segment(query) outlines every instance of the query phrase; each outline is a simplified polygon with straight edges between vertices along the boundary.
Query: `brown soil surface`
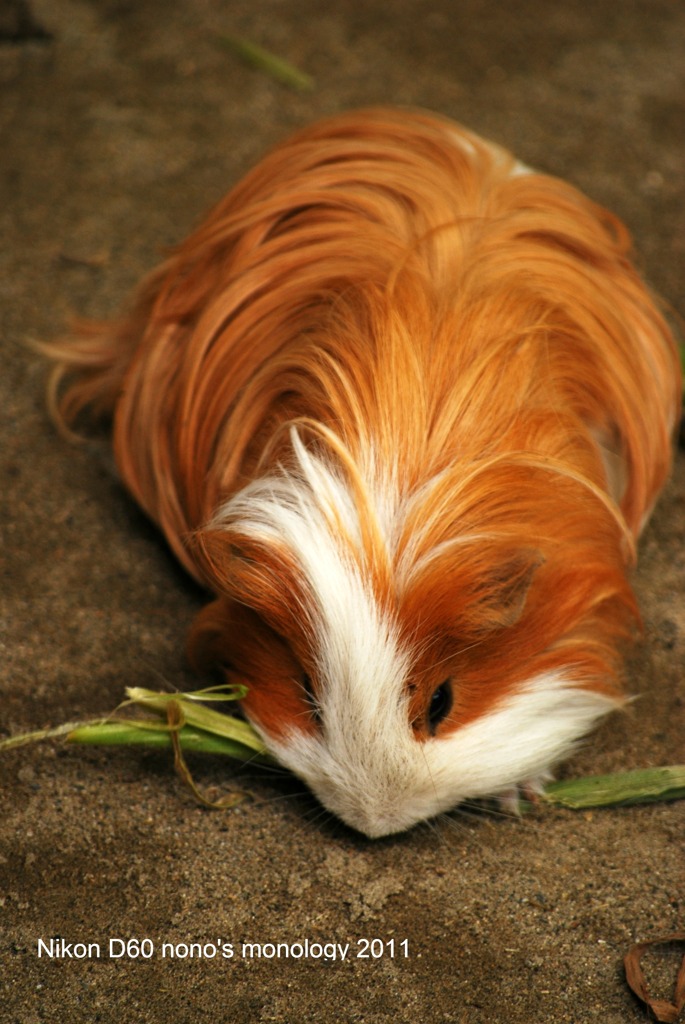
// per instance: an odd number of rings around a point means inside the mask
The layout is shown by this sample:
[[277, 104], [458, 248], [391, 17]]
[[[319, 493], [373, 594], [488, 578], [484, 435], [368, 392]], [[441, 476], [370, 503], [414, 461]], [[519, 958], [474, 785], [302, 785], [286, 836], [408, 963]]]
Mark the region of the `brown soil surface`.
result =
[[[100, 317], [114, 311], [143, 272], [274, 142], [293, 128], [329, 112], [375, 102], [413, 103], [448, 114], [512, 148], [525, 162], [566, 177], [621, 215], [632, 229], [646, 276], [671, 304], [685, 312], [685, 6], [670, 0], [528, 0], [507, 4], [486, 0], [346, 0], [328, 5], [307, 0], [60, 0], [34, 0], [32, 7], [0, 0], [0, 345], [1, 594], [0, 735], [88, 717], [115, 707], [126, 684], [195, 686], [182, 661], [185, 629], [203, 598], [176, 567], [156, 534], [118, 487], [103, 440], [73, 448], [57, 436], [43, 409], [44, 365], [22, 343], [58, 334], [71, 310]], [[637, 1024], [647, 1018], [624, 984], [621, 959], [632, 942], [684, 927], [683, 803], [587, 813], [545, 812], [518, 820], [459, 815], [384, 841], [367, 841], [326, 818], [292, 779], [231, 772], [218, 759], [193, 763], [205, 787], [247, 786], [255, 799], [230, 813], [198, 808], [162, 754], [69, 748], [53, 742], [0, 755], [0, 1020], [26, 1024], [42, 1022], [393, 1022]], [[629, 686], [641, 699], [604, 726], [564, 769], [572, 775], [684, 761], [685, 641], [685, 458], [680, 454], [672, 481], [643, 540], [636, 584], [644, 615], [644, 640], [627, 663]], [[316, 77], [316, 90], [297, 94], [242, 64], [216, 42], [223, 31], [242, 34], [291, 59]], [[310, 945], [308, 956], [252, 958], [242, 943], [300, 943], [349, 943], [346, 959], [323, 960]], [[42, 956], [40, 942], [100, 943], [101, 959]], [[116, 939], [150, 939], [153, 956], [117, 956]], [[676, 973], [674, 960], [653, 982], [664, 996]], [[380, 939], [383, 956], [364, 958], [362, 939]], [[183, 944], [202, 943], [203, 956], [184, 956]]]

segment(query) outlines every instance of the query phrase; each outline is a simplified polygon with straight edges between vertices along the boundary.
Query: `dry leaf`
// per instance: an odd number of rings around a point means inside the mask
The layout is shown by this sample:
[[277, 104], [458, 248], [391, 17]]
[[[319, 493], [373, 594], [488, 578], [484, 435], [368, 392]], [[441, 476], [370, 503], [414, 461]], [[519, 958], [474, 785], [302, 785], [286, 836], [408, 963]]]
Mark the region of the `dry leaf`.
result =
[[657, 1020], [663, 1024], [676, 1024], [685, 1004], [685, 954], [677, 975], [673, 1002], [655, 998], [650, 995], [641, 965], [642, 957], [649, 948], [676, 944], [685, 947], [685, 932], [680, 932], [635, 944], [624, 957], [625, 974], [629, 986], [638, 998], [647, 1005]]

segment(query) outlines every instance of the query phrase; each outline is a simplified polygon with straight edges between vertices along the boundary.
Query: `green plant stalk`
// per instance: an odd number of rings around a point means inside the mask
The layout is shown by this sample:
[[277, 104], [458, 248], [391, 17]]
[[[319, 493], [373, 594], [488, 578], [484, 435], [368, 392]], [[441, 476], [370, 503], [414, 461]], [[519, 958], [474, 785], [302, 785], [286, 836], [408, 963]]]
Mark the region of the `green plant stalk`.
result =
[[218, 712], [205, 706], [204, 702], [212, 700], [224, 702], [228, 699], [236, 699], [244, 694], [221, 687], [189, 693], [158, 693], [139, 687], [126, 688], [128, 701], [154, 712], [166, 719], [169, 703], [175, 703], [181, 707], [183, 723], [239, 744], [255, 754], [266, 755], [267, 749], [252, 727], [247, 723], [233, 716]]
[[[155, 749], [171, 749], [173, 745], [170, 728], [163, 724], [118, 720], [109, 720], [84, 724], [71, 729], [67, 736], [67, 742], [85, 745], [128, 746], [144, 746]], [[267, 754], [258, 752], [235, 741], [186, 724], [177, 731], [182, 750], [186, 752], [222, 755], [246, 762], [262, 764], [274, 764], [273, 759]]]
[[180, 750], [225, 755], [239, 760], [269, 764], [275, 763], [258, 735], [247, 722], [207, 707], [207, 703], [236, 700], [245, 695], [244, 687], [230, 686], [219, 686], [186, 693], [160, 693], [140, 687], [126, 687], [127, 699], [122, 706], [134, 705], [158, 715], [160, 720], [113, 719], [97, 722], [86, 723], [70, 732], [67, 738], [69, 742], [112, 745], [144, 745], [158, 747], [176, 747], [172, 733], [176, 734]]
[[221, 34], [218, 38], [221, 44], [241, 58], [244, 62], [268, 75], [274, 79], [298, 91], [311, 91], [316, 87], [313, 78], [287, 61], [271, 53], [252, 41], [236, 36], [225, 34]]

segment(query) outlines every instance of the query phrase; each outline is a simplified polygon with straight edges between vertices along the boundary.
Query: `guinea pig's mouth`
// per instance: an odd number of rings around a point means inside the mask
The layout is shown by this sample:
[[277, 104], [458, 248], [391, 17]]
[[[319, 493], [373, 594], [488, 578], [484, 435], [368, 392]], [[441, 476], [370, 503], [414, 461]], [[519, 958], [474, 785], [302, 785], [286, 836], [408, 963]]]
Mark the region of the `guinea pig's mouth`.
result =
[[425, 812], [409, 813], [406, 807], [381, 811], [374, 807], [364, 807], [356, 806], [353, 810], [348, 807], [341, 807], [338, 800], [331, 801], [324, 798], [312, 787], [312, 791], [321, 804], [347, 826], [370, 840], [380, 839], [405, 832], [426, 820]]
[[430, 772], [422, 756], [412, 757], [418, 753], [416, 744], [408, 732], [405, 757], [383, 757], [369, 753], [369, 758], [351, 770], [344, 760], [334, 758], [319, 737], [299, 735], [283, 743], [264, 737], [267, 744], [279, 761], [305, 783], [313, 795], [324, 808], [347, 826], [370, 839], [378, 839], [407, 831], [423, 821], [451, 809], [457, 801], [452, 793], [439, 797]]

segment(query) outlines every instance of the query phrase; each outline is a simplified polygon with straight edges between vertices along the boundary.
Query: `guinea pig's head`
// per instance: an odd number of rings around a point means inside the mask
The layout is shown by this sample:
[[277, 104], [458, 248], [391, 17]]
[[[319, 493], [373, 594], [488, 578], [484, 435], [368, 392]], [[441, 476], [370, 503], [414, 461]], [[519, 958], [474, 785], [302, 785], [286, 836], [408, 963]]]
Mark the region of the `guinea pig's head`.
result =
[[384, 543], [365, 534], [344, 478], [300, 445], [298, 473], [281, 471], [252, 482], [226, 505], [202, 542], [224, 595], [200, 614], [191, 642], [197, 663], [220, 662], [231, 680], [249, 687], [242, 707], [276, 758], [304, 781], [328, 810], [370, 838], [399, 832], [468, 800], [510, 792], [515, 785], [538, 781], [617, 700], [610, 687], [598, 684], [606, 651], [582, 630], [589, 608], [610, 600], [619, 583], [576, 564], [577, 549], [568, 556], [514, 543], [509, 535], [452, 536], [420, 552], [409, 501], [398, 524], [378, 517], [373, 529], [385, 531]]

